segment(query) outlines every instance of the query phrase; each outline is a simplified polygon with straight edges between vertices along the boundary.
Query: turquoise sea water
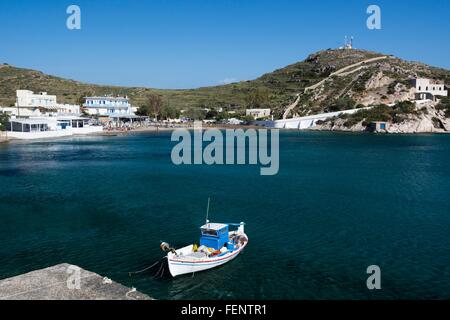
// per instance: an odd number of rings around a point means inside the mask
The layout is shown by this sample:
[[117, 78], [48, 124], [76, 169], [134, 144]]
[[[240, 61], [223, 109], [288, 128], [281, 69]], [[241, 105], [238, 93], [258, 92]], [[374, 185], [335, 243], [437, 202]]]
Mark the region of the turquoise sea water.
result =
[[[450, 136], [426, 135], [408, 136], [283, 132], [280, 141], [280, 171], [277, 176], [265, 177], [259, 175], [259, 166], [173, 166], [170, 157], [171, 148], [170, 133], [146, 133], [117, 137], [88, 137], [26, 143], [0, 144], [0, 279], [64, 262], [75, 264], [147, 293], [158, 299], [392, 299], [450, 298]], [[209, 195], [212, 199], [211, 218], [219, 222], [246, 222], [250, 242], [244, 253], [232, 262], [218, 269], [174, 279], [167, 277], [152, 279], [157, 270], [129, 277], [127, 272], [143, 269], [163, 257], [158, 245], [162, 239], [178, 247], [198, 240], [198, 228], [204, 221], [206, 203]], [[382, 290], [374, 292], [366, 288], [367, 266], [376, 264], [382, 268]]]

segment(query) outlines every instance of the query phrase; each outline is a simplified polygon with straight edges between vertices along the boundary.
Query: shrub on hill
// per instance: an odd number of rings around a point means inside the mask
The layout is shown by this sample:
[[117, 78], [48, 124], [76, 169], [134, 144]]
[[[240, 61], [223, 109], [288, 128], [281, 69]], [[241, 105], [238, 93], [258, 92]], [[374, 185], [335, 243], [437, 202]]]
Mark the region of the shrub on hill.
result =
[[0, 131], [4, 131], [6, 128], [7, 124], [9, 120], [9, 115], [3, 112], [0, 112]]
[[325, 112], [334, 112], [352, 109], [355, 108], [356, 102], [352, 99], [348, 97], [341, 97], [335, 101], [325, 109]]
[[422, 113], [422, 110], [417, 110], [414, 103], [407, 101], [397, 103], [393, 108], [386, 105], [382, 105], [376, 106], [370, 109], [364, 109], [350, 115], [349, 114], [341, 115], [340, 118], [345, 119], [344, 126], [351, 127], [361, 122], [364, 126], [368, 127], [372, 122], [381, 121], [396, 123], [400, 123], [412, 116], [416, 116]]
[[450, 98], [448, 97], [443, 97], [439, 103], [436, 108], [439, 110], [443, 110], [446, 118], [450, 118]]

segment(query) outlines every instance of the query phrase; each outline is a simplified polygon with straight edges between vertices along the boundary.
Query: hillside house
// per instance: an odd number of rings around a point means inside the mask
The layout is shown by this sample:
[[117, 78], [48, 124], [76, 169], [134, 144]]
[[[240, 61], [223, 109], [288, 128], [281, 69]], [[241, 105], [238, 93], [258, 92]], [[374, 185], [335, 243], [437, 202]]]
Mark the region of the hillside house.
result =
[[442, 96], [448, 96], [448, 91], [444, 83], [444, 82], [431, 79], [422, 78], [414, 79], [415, 93], [415, 99], [420, 101], [421, 100], [427, 100], [436, 101], [437, 97]]

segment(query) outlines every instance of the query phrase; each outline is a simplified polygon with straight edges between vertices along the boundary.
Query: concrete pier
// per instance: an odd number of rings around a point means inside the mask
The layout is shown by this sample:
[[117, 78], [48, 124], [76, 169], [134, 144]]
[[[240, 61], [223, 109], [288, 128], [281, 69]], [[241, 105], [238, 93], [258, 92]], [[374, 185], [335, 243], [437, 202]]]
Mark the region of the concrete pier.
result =
[[35, 271], [3, 280], [0, 280], [0, 300], [152, 300], [152, 298], [94, 273], [69, 264], [61, 264], [51, 267]]

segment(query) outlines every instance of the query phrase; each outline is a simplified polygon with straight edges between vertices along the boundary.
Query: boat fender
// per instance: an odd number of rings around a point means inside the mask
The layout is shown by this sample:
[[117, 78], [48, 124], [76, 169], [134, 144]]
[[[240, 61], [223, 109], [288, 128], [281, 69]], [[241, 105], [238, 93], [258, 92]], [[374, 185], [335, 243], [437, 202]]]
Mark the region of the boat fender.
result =
[[176, 250], [174, 248], [170, 247], [170, 245], [166, 242], [162, 242], [160, 246], [161, 250], [165, 252], [169, 252], [176, 253]]
[[212, 255], [210, 256], [216, 256], [222, 253], [221, 252], [220, 250], [216, 250], [210, 254]]

